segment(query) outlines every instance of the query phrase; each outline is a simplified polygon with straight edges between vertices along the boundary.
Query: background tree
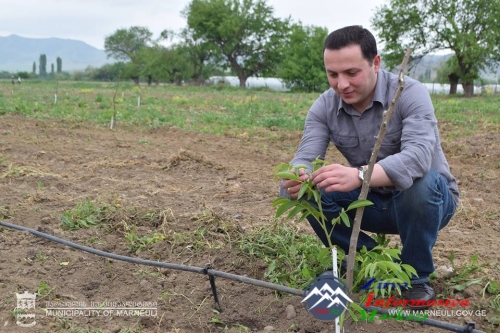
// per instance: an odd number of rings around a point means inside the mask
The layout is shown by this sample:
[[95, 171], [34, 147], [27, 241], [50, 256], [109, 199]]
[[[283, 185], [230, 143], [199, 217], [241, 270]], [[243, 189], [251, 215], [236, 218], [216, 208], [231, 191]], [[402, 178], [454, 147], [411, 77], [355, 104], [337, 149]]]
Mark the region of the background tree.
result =
[[[193, 50], [188, 47], [184, 45], [173, 45], [171, 48], [167, 49], [165, 53], [163, 53], [163, 60], [162, 62], [165, 66], [166, 71], [168, 75], [170, 82], [175, 84], [180, 85], [185, 81], [193, 77], [193, 63], [190, 58]], [[201, 76], [201, 71], [196, 74]], [[196, 70], [200, 71], [202, 69], [199, 68]], [[197, 84], [200, 82], [196, 82]]]
[[192, 74], [191, 79], [195, 85], [201, 84], [204, 80], [208, 78], [212, 72], [214, 62], [211, 55], [210, 44], [205, 41], [201, 38], [196, 38], [194, 29], [186, 28], [181, 31], [180, 36], [182, 40], [178, 47], [181, 48], [180, 52], [185, 54], [190, 64]]
[[273, 17], [273, 8], [267, 5], [264, 0], [193, 0], [182, 13], [187, 19], [188, 27], [193, 30], [193, 36], [195, 40], [204, 40], [215, 58], [220, 55], [224, 66], [233, 69], [239, 79], [240, 87], [245, 88], [247, 79], [252, 76], [275, 75], [281, 55], [279, 46], [284, 40], [289, 29], [289, 19], [282, 21]]
[[28, 79], [30, 78], [30, 74], [29, 73], [25, 71], [20, 71], [22, 72], [18, 72], [16, 75], [16, 77], [20, 77], [22, 79]]
[[109, 36], [105, 37], [105, 51], [108, 57], [112, 57], [118, 60], [129, 61], [134, 62], [134, 60], [141, 49], [150, 45], [152, 41], [152, 33], [147, 28], [135, 26], [128, 29], [118, 29], [116, 32]]
[[191, 76], [191, 66], [183, 48], [177, 45], [173, 45], [169, 47], [157, 45], [151, 47], [145, 48], [140, 52], [141, 74], [147, 77], [149, 86], [154, 81], [159, 83], [159, 80], [166, 81], [179, 85]]
[[47, 59], [45, 54], [41, 54], [39, 60], [39, 73], [40, 77], [46, 77], [47, 75], [47, 71], [46, 67], [47, 63]]
[[117, 81], [120, 77], [120, 73], [124, 73], [126, 65], [124, 62], [116, 62], [112, 64], [106, 64], [98, 68], [93, 68], [91, 72], [89, 69], [89, 75], [91, 80], [104, 81]]
[[56, 58], [57, 69], [57, 73], [61, 73], [62, 71], [62, 59], [59, 57]]
[[437, 69], [436, 78], [437, 82], [444, 84], [449, 82], [450, 86], [449, 94], [456, 94], [459, 81], [460, 81], [461, 71], [457, 61], [457, 57], [451, 57], [445, 61], [441, 63], [441, 64]]
[[105, 37], [105, 51], [108, 57], [112, 57], [118, 60], [130, 61], [126, 71], [127, 75], [139, 83], [140, 65], [138, 62], [138, 56], [140, 51], [144, 48], [152, 45], [152, 33], [147, 28], [135, 26], [128, 29], [119, 29], [114, 33], [112, 35]]
[[454, 1], [436, 0], [390, 0], [389, 3], [377, 8], [371, 21], [384, 45], [384, 62], [391, 68], [397, 67], [402, 58], [406, 48], [411, 47], [413, 56], [418, 58], [435, 51], [442, 50], [451, 50], [456, 58], [464, 88], [464, 96], [469, 97], [473, 96], [474, 90], [473, 80], [478, 77], [480, 71], [492, 66], [500, 59], [499, 47], [500, 43], [500, 28], [498, 16], [500, 12], [500, 0], [458, 0]]
[[32, 71], [33, 75], [36, 75], [36, 62], [33, 62]]
[[323, 45], [329, 31], [325, 28], [311, 26], [305, 27], [300, 24], [294, 24], [291, 33], [282, 53], [282, 59], [278, 76], [284, 80], [292, 91], [297, 91], [318, 92], [327, 90], [329, 86], [325, 70], [323, 58]]
[[55, 72], [54, 67], [54, 63], [51, 63], [51, 75], [53, 76]]

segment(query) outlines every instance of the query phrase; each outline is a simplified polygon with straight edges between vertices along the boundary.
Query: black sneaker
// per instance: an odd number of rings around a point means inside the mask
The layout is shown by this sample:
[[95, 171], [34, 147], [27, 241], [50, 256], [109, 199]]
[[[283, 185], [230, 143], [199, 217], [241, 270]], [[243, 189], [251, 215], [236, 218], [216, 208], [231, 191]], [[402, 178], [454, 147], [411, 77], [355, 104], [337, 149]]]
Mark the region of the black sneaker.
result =
[[434, 290], [431, 286], [427, 281], [426, 283], [412, 284], [411, 288], [407, 289], [404, 293], [405, 300], [407, 300], [406, 305], [412, 309], [417, 310], [424, 310], [429, 308], [428, 304], [430, 300], [435, 300], [436, 294]]

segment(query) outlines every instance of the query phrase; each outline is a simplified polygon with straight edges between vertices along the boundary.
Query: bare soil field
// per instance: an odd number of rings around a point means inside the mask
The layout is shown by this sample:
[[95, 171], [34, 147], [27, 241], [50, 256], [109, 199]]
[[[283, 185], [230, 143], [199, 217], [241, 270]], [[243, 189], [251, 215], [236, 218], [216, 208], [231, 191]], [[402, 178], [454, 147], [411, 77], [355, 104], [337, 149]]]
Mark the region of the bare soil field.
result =
[[[300, 138], [300, 133], [283, 132], [278, 140], [218, 137], [180, 130], [174, 127], [146, 130], [119, 125], [112, 131], [94, 124], [32, 119], [0, 115], [0, 220], [34, 229], [76, 243], [117, 254], [170, 263], [203, 267], [208, 263], [216, 270], [263, 280], [267, 264], [250, 262], [227, 241], [234, 235], [248, 233], [259, 227], [273, 224], [275, 212], [271, 204], [277, 195], [278, 184], [271, 174], [277, 163], [290, 161]], [[299, 296], [279, 294], [272, 290], [222, 278], [215, 279], [222, 312], [216, 312], [208, 276], [184, 271], [157, 268], [104, 258], [16, 230], [0, 227], [0, 332], [144, 332], [284, 332], [321, 333], [334, 332], [332, 322], [318, 321], [304, 309]], [[443, 147], [462, 192], [462, 203], [452, 221], [441, 233], [434, 251], [436, 267], [450, 266], [449, 254], [454, 253], [454, 264], [467, 281], [482, 280], [463, 288], [455, 289], [441, 276], [433, 283], [440, 296], [469, 300], [469, 309], [486, 309], [488, 317], [442, 317], [437, 319], [462, 325], [465, 319], [475, 321], [477, 329], [489, 332], [500, 331], [498, 327], [488, 322], [486, 318], [496, 315], [488, 305], [489, 294], [483, 291], [489, 281], [500, 282], [499, 244], [500, 131], [496, 128], [473, 136], [443, 140]], [[53, 304], [104, 302], [156, 302], [157, 316], [112, 315], [59, 317], [47, 315], [43, 309]], [[61, 216], [84, 200], [97, 200], [107, 207], [106, 221], [98, 226], [73, 230], [64, 230]], [[441, 329], [410, 322], [387, 321], [375, 323], [353, 323], [352, 332], [447, 332]], [[28, 328], [17, 326], [13, 310], [16, 306], [16, 293], [42, 291], [36, 302], [36, 325]], [[133, 231], [139, 237], [153, 237], [155, 231], [164, 235], [160, 241], [142, 251], [132, 251], [125, 236]], [[293, 226], [297, 233], [312, 233], [308, 225], [282, 221]], [[477, 268], [465, 275], [466, 269], [471, 267], [471, 257], [478, 254]], [[445, 139], [448, 124], [441, 123], [441, 132]]]

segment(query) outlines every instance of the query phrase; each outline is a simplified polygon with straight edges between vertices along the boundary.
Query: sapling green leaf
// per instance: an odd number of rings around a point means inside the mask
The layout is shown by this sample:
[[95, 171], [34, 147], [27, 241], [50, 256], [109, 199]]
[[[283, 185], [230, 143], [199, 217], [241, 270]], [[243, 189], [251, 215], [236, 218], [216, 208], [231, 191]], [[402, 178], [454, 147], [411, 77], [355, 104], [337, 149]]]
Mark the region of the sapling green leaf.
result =
[[289, 201], [284, 203], [277, 209], [276, 213], [276, 217], [278, 217], [282, 215], [285, 212], [291, 208], [296, 206], [296, 203], [293, 201], [289, 200]]
[[363, 310], [360, 305], [357, 304], [353, 302], [354, 303], [350, 303], [350, 305], [348, 309], [350, 315], [352, 319], [356, 322], [358, 321], [358, 317], [357, 314], [361, 314]]
[[357, 200], [353, 202], [348, 206], [347, 211], [354, 209], [356, 209], [360, 207], [364, 207], [373, 205], [373, 203], [371, 201], [367, 200]]
[[340, 213], [339, 214], [339, 215], [341, 218], [344, 224], [348, 227], [350, 227], [350, 221], [349, 217], [344, 210], [343, 208]]
[[307, 182], [303, 182], [305, 183], [302, 183], [301, 188], [298, 195], [298, 199], [301, 199], [306, 192], [309, 187], [309, 184]]
[[392, 257], [392, 258], [399, 259], [400, 250], [398, 249], [385, 248], [384, 251]]
[[298, 221], [299, 223], [304, 221], [309, 215], [312, 215], [308, 212], [304, 212], [306, 213], [303, 213], [301, 217], [300, 217]]
[[321, 198], [321, 195], [319, 191], [313, 191], [312, 193], [316, 202], [320, 202]]
[[292, 219], [294, 217], [299, 213], [303, 211], [303, 207], [301, 206], [296, 206], [295, 208], [290, 211], [287, 217], [288, 219]]
[[299, 175], [300, 169], [308, 170], [310, 168], [306, 165], [300, 164], [296, 165], [292, 168], [294, 169], [297, 176]]
[[280, 197], [278, 198], [277, 198], [273, 201], [272, 206], [275, 207], [280, 205], [288, 201], [290, 201], [290, 199]]
[[[328, 246], [319, 260], [327, 265], [331, 262], [331, 250], [333, 246], [331, 239], [332, 234], [335, 230], [335, 225], [342, 223], [349, 227], [351, 226], [351, 221], [347, 212], [356, 209], [373, 205], [371, 201], [365, 199], [352, 202], [346, 209], [342, 208], [338, 216], [332, 220], [328, 220], [323, 212], [321, 193], [313, 184], [309, 176], [305, 182], [300, 180], [300, 169], [310, 170], [310, 166], [302, 165], [281, 164], [273, 170], [276, 178], [294, 180], [301, 183], [298, 199], [276, 198], [272, 204], [276, 209], [276, 219], [288, 211], [287, 218], [291, 219], [299, 216], [298, 222], [302, 222], [307, 218], [312, 216], [318, 221], [325, 234], [328, 241]], [[379, 245], [368, 251], [365, 245], [355, 255], [355, 269], [357, 273], [353, 287], [364, 285], [365, 278], [375, 278], [379, 281], [395, 282], [388, 285], [387, 289], [381, 290], [375, 289], [374, 293], [383, 295], [395, 291], [401, 295], [400, 284], [405, 282], [410, 284], [410, 277], [416, 275], [415, 269], [411, 266], [393, 262], [399, 260], [400, 252], [399, 248], [388, 248], [389, 240], [385, 235], [376, 235], [375, 239]], [[311, 163], [313, 172], [324, 166], [324, 160], [317, 159]], [[348, 314], [357, 321], [356, 311], [361, 312], [352, 303]], [[309, 268], [302, 268], [302, 275], [313, 279], [313, 274]], [[267, 271], [274, 271], [277, 267], [271, 266]], [[331, 223], [332, 227], [327, 228], [327, 223]], [[337, 259], [342, 260], [343, 256]]]
[[313, 168], [313, 172], [317, 170], [323, 166], [324, 166], [324, 160], [318, 157], [311, 163]]
[[290, 164], [288, 163], [280, 163], [273, 169], [273, 173], [275, 174], [282, 171], [286, 171], [290, 170]]
[[296, 174], [289, 171], [283, 171], [276, 173], [276, 176], [280, 178], [285, 179], [291, 180], [300, 181], [298, 176]]

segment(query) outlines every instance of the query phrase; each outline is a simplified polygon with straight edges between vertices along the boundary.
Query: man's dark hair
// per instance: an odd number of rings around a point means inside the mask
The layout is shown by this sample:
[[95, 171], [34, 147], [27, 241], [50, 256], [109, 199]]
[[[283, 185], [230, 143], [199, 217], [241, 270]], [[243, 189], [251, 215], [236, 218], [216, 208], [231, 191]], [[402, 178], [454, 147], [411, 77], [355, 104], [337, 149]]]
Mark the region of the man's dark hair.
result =
[[374, 37], [370, 31], [358, 25], [348, 26], [334, 31], [329, 34], [324, 43], [323, 52], [325, 49], [332, 50], [338, 50], [345, 47], [353, 45], [360, 45], [363, 56], [367, 61], [371, 63], [377, 54], [377, 45]]

